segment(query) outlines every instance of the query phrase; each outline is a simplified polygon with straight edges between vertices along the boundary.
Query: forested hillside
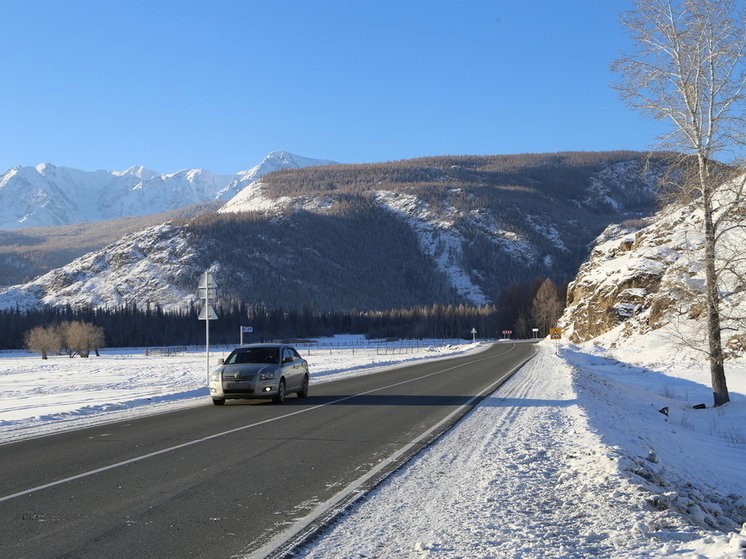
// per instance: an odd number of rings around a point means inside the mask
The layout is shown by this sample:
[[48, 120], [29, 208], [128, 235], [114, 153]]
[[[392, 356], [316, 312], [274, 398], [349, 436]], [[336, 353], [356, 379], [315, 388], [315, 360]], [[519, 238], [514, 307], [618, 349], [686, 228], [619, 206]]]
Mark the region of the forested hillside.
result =
[[[652, 157], [639, 152], [618, 151], [614, 152], [576, 152], [479, 156], [440, 156], [381, 163], [350, 165], [343, 164], [278, 171], [266, 176], [262, 181], [266, 186], [265, 194], [270, 197], [317, 196], [333, 192], [364, 193], [382, 189], [393, 190], [404, 188], [412, 189], [433, 203], [439, 201], [438, 193], [453, 187], [470, 188], [488, 187], [493, 188], [473, 194], [477, 197], [465, 197], [462, 209], [478, 207], [479, 203], [512, 192], [544, 193], [546, 202], [557, 199], [577, 204], [601, 213], [619, 211], [649, 211], [652, 199], [649, 181], [642, 176], [644, 162], [652, 166], [651, 172], [666, 159], [666, 154], [659, 154]], [[600, 196], [607, 191], [613, 199]]]
[[296, 211], [285, 214], [214, 214], [204, 215], [185, 224], [193, 246], [200, 247], [198, 272], [219, 263], [216, 273], [225, 299], [264, 303], [270, 307], [298, 309], [305, 305], [324, 310], [368, 309], [388, 309], [440, 303], [455, 304], [462, 302], [445, 278], [438, 274], [433, 262], [420, 251], [416, 234], [403, 222], [365, 198], [352, 195], [345, 198], [325, 212]]
[[274, 172], [247, 187], [218, 212], [172, 221], [171, 226], [142, 230], [25, 285], [0, 291], [0, 308], [58, 305], [117, 307], [130, 304], [159, 306], [167, 311], [186, 308], [194, 302], [199, 274], [210, 268], [220, 288], [221, 304], [246, 304], [293, 310], [308, 308], [318, 311], [369, 311], [437, 305], [485, 306], [498, 302], [509, 287], [548, 277], [560, 286], [571, 280], [588, 255], [591, 242], [609, 224], [652, 214], [655, 208], [655, 184], [664, 164], [663, 155], [647, 160], [643, 154], [626, 152], [494, 156], [446, 156], [376, 164], [312, 167]]
[[[590, 243], [608, 224], [648, 215], [656, 208], [655, 183], [665, 162], [664, 153], [650, 159], [636, 152], [572, 153], [493, 156], [436, 157], [363, 165], [336, 165], [276, 172], [264, 177], [259, 186], [263, 199], [275, 201], [270, 211], [251, 211], [255, 206], [241, 204], [241, 192], [220, 211], [255, 220], [264, 220], [277, 231], [267, 238], [272, 242], [283, 237], [286, 249], [313, 243], [317, 234], [326, 236], [321, 245], [335, 244], [297, 256], [309, 267], [314, 254], [329, 260], [328, 269], [347, 267], [346, 273], [364, 272], [366, 266], [338, 252], [371, 238], [398, 262], [388, 262], [384, 252], [372, 268], [383, 271], [396, 268], [386, 281], [395, 290], [400, 276], [405, 273], [409, 290], [438, 301], [474, 304], [492, 303], [510, 283], [528, 281], [537, 276], [548, 277], [561, 284], [573, 278], [580, 264], [587, 258]], [[407, 227], [387, 225], [379, 228], [354, 225], [361, 216], [378, 214], [382, 209]], [[353, 298], [361, 308], [369, 295], [353, 283], [343, 283], [355, 292]], [[381, 305], [388, 298], [375, 286], [367, 284]], [[425, 254], [430, 263], [410, 269], [410, 263]], [[422, 291], [419, 278], [427, 277], [434, 290]], [[444, 278], [451, 291], [440, 288]], [[366, 273], [360, 273], [366, 283], [372, 280]], [[288, 226], [289, 231], [281, 232], [280, 222]], [[307, 277], [319, 277], [312, 270]], [[343, 222], [346, 232], [337, 229]]]

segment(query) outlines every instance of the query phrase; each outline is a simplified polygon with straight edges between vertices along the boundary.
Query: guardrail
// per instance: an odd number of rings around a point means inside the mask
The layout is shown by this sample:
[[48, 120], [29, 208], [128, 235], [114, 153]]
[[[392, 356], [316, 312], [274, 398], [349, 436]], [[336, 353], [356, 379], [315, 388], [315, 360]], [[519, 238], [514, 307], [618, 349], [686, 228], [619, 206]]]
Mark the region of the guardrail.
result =
[[411, 354], [433, 348], [457, 345], [472, 344], [470, 340], [457, 339], [445, 340], [366, 340], [362, 339], [358, 341], [330, 342], [321, 343], [309, 342], [297, 342], [293, 345], [299, 352], [303, 352], [310, 356], [316, 353], [322, 353], [349, 352], [353, 354], [360, 353], [373, 352], [377, 355], [394, 355]]
[[183, 354], [187, 352], [187, 346], [180, 346], [178, 347], [172, 347], [150, 348], [145, 348], [145, 356], [166, 356], [179, 355]]

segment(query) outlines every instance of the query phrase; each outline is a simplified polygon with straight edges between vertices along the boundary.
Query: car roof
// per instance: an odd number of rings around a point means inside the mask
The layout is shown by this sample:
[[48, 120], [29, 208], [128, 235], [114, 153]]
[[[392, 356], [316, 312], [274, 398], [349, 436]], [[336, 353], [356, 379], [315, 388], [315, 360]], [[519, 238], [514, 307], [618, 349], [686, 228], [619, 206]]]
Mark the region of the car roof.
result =
[[237, 347], [238, 350], [242, 349], [259, 348], [257, 347], [268, 348], [276, 348], [287, 347], [287, 344], [275, 343], [256, 343], [252, 344], [247, 344]]

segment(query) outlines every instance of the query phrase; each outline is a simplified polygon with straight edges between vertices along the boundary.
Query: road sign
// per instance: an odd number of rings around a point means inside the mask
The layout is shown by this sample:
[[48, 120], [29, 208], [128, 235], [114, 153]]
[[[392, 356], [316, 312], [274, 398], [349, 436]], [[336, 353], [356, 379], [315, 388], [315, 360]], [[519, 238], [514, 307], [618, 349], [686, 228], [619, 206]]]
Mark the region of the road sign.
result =
[[209, 325], [211, 320], [218, 320], [217, 315], [210, 302], [216, 298], [217, 285], [208, 269], [201, 275], [198, 287], [199, 298], [204, 301], [203, 307], [197, 319], [205, 321], [206, 347], [206, 366], [207, 384], [210, 385], [210, 348]]
[[244, 345], [243, 337], [244, 333], [252, 333], [253, 331], [253, 327], [249, 326], [241, 326], [239, 340], [240, 338], [240, 345]]
[[200, 278], [200, 282], [198, 286], [199, 289], [216, 289], [217, 285], [214, 280], [211, 273], [207, 270]]
[[198, 290], [198, 295], [200, 299], [216, 299], [216, 288], [207, 288], [199, 287]]
[[214, 309], [211, 304], [206, 304], [201, 311], [198, 317], [199, 320], [217, 320], [218, 318], [216, 313]]
[[562, 333], [562, 329], [560, 328], [550, 328], [550, 338], [554, 340], [558, 340], [561, 339]]

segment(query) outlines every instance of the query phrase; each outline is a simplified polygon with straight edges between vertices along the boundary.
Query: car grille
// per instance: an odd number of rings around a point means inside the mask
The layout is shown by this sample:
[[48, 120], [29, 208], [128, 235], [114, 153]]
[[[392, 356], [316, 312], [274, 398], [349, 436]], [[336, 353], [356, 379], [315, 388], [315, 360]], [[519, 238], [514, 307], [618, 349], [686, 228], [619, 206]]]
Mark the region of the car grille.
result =
[[253, 376], [248, 377], [230, 378], [223, 378], [223, 388], [224, 392], [239, 392], [252, 393]]
[[253, 394], [254, 390], [250, 388], [230, 387], [226, 387], [224, 386], [223, 390], [224, 394], [238, 393], [243, 394]]

